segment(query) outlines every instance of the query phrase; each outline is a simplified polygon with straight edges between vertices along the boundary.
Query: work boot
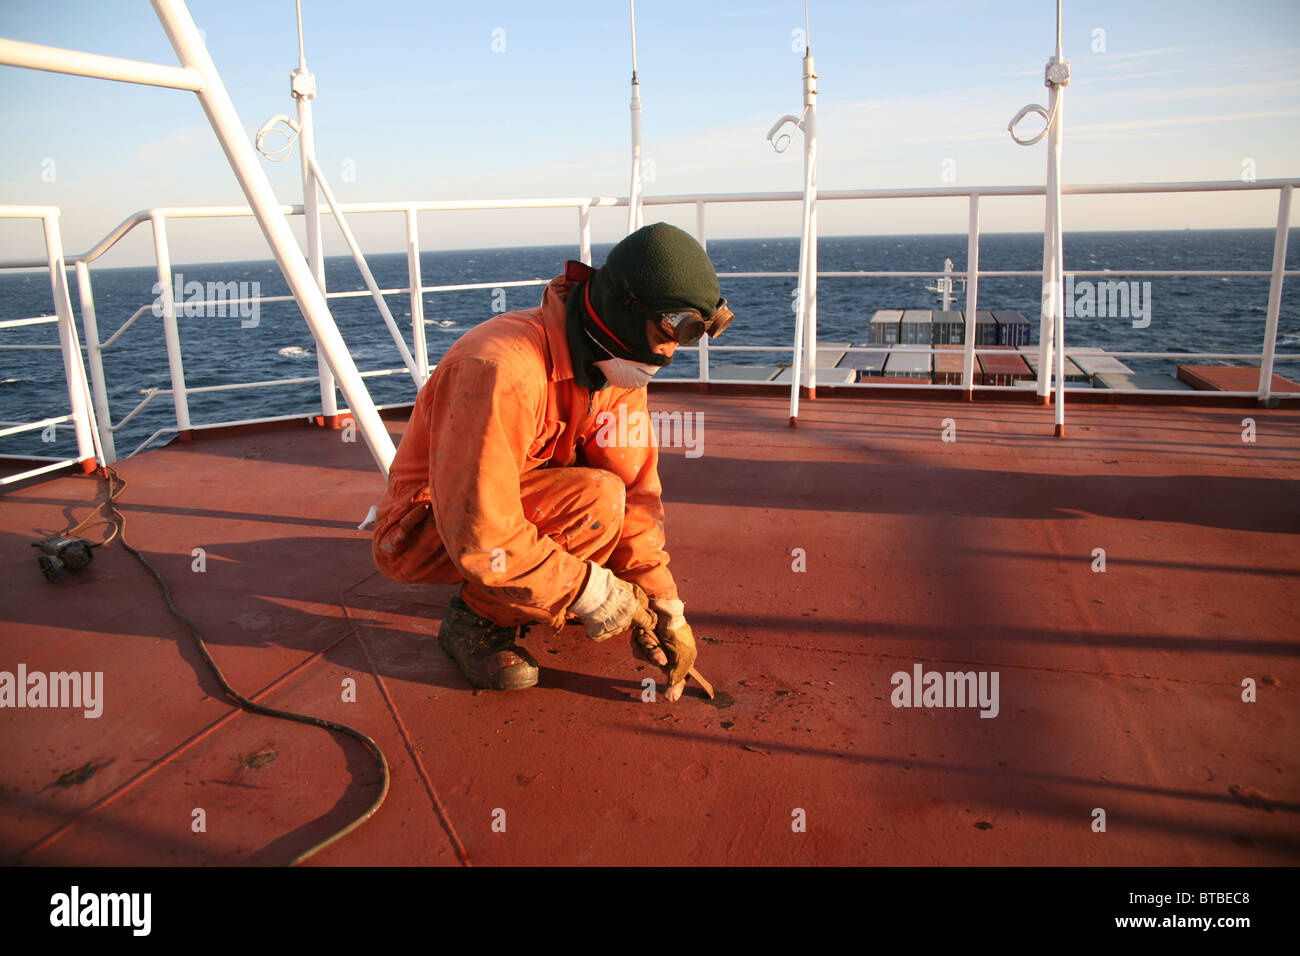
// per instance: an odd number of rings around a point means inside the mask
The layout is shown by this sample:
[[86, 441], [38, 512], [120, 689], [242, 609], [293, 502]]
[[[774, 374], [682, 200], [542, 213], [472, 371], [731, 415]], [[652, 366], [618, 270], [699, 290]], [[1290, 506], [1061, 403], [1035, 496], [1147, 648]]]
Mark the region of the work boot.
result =
[[467, 681], [476, 687], [506, 690], [527, 688], [537, 684], [539, 672], [536, 662], [526, 650], [514, 643], [526, 627], [503, 627], [474, 613], [457, 594], [452, 598], [447, 612], [442, 621], [438, 638], [441, 648], [456, 662]]

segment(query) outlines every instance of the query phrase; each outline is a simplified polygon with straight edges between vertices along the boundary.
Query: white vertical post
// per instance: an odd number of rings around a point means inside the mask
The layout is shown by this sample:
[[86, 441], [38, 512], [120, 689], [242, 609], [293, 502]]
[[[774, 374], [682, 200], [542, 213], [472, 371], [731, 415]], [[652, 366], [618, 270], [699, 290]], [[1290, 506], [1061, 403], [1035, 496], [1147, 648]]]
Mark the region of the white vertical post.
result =
[[797, 424], [799, 396], [799, 390], [806, 376], [810, 389], [810, 397], [814, 397], [815, 372], [804, 374], [804, 358], [815, 368], [815, 297], [816, 275], [815, 234], [816, 164], [815, 75], [810, 47], [803, 58], [804, 111], [798, 124], [804, 135], [804, 181], [796, 321], [792, 374], [789, 424], [793, 427]]
[[592, 260], [591, 243], [590, 202], [583, 202], [579, 207], [579, 260], [587, 265], [591, 265]]
[[975, 356], [975, 337], [978, 302], [979, 254], [979, 193], [972, 193], [969, 198], [968, 250], [967, 257], [966, 302], [965, 330], [962, 385], [966, 389], [968, 401], [973, 399], [973, 391]]
[[[299, 151], [303, 185], [304, 215], [309, 265], [318, 287], [323, 295], [327, 289], [324, 265], [318, 190], [312, 166], [315, 159], [313, 118], [311, 102], [315, 90], [314, 77], [306, 71], [305, 57], [302, 52], [300, 32], [300, 56], [299, 67], [291, 81], [297, 106], [299, 128]], [[332, 428], [337, 424], [338, 411], [335, 380], [322, 350], [317, 342], [316, 354], [323, 423], [325, 427]]]
[[[699, 339], [698, 365], [699, 363], [698, 378], [699, 382], [709, 383], [709, 342], [710, 336], [704, 335]], [[707, 254], [707, 242], [705, 228], [705, 200], [696, 200], [695, 204], [696, 218], [696, 239]]]
[[1055, 437], [1064, 437], [1065, 386], [1064, 377], [1065, 346], [1064, 339], [1064, 303], [1063, 222], [1060, 187], [1061, 133], [1063, 127], [1064, 93], [1058, 90], [1057, 114], [1053, 126], [1055, 141], [1051, 150], [1056, 173], [1052, 198], [1053, 241], [1055, 248], [1052, 282], [1055, 291], [1053, 307], [1054, 325], [1054, 367], [1055, 371], [1054, 432]]
[[[1069, 66], [1063, 57], [1062, 34], [1062, 0], [1057, 0], [1055, 50], [1045, 69], [1045, 83], [1049, 89], [1047, 116], [1048, 160], [1045, 193], [1045, 224], [1044, 231], [1043, 292], [1040, 315], [1040, 343], [1038, 393], [1040, 403], [1047, 403], [1054, 368], [1063, 370], [1063, 354], [1058, 354], [1063, 348], [1064, 289], [1063, 284], [1063, 240], [1060, 185], [1063, 133], [1064, 86], [1068, 85], [1070, 76]], [[1055, 416], [1055, 432], [1058, 437], [1063, 435], [1063, 413], [1064, 383], [1058, 380]]]
[[[1038, 393], [1041, 404], [1046, 404], [1050, 390], [1052, 371], [1054, 319], [1057, 300], [1064, 292], [1056, 284], [1057, 260], [1055, 212], [1058, 207], [1059, 192], [1060, 146], [1059, 128], [1055, 122], [1051, 122], [1048, 131], [1048, 142], [1043, 243], [1042, 288], [1040, 312], [1040, 343]], [[1053, 117], [1059, 106], [1060, 90], [1054, 85], [1049, 88], [1048, 114]]]
[[635, 7], [634, 0], [629, 0], [630, 10], [633, 67], [631, 80], [632, 94], [630, 105], [632, 156], [631, 180], [629, 190], [627, 230], [628, 235], [643, 225], [643, 215], [641, 203], [642, 183], [642, 144], [641, 103], [639, 95], [639, 82], [637, 74], [635, 18]]
[[412, 323], [415, 357], [422, 382], [427, 381], [429, 374], [429, 366], [422, 294], [422, 279], [417, 219], [417, 211], [412, 207], [407, 207], [405, 211], [407, 234], [408, 273], [410, 292], [410, 310]]
[[96, 458], [80, 352], [66, 279], [66, 272], [57, 212], [43, 216], [44, 233], [52, 293], [58, 319], [61, 347], [78, 449], [78, 458], [84, 468]]
[[96, 423], [106, 463], [111, 463], [116, 460], [115, 445], [111, 427], [110, 409], [108, 404], [105, 378], [91, 282], [87, 262], [77, 260], [75, 264], [82, 318], [86, 339], [87, 361], [90, 367]]
[[165, 220], [159, 213], [153, 213], [151, 219], [154, 235], [156, 264], [163, 316], [162, 315], [178, 434], [182, 441], [189, 441], [192, 436], [177, 319], [173, 281]]
[[199, 72], [204, 86], [197, 94], [201, 104], [309, 326], [334, 375], [378, 467], [386, 477], [395, 449], [362, 379], [298, 245], [213, 62], [190, 15], [181, 0], [152, 0], [153, 6], [182, 64]]
[[805, 327], [807, 338], [807, 384], [810, 399], [815, 399], [817, 359], [817, 272], [818, 268], [817, 187], [818, 155], [815, 74], [813, 68], [813, 59], [810, 52], [805, 55], [803, 77], [806, 111], [804, 126], [805, 162], [808, 168], [807, 187], [808, 242], [806, 252], [808, 263], [805, 277], [807, 318]]
[[792, 370], [789, 423], [792, 428], [797, 424], [799, 399], [799, 392], [802, 382], [802, 362], [806, 348], [805, 341], [807, 312], [807, 282], [808, 258], [806, 254], [811, 220], [809, 213], [809, 190], [808, 171], [806, 168], [801, 230], [801, 238], [798, 277], [796, 317]]
[[1275, 234], [1272, 269], [1266, 317], [1266, 326], [1263, 345], [1258, 398], [1259, 402], [1267, 402], [1270, 397], [1284, 273], [1287, 250], [1292, 186], [1287, 184], [1280, 190], [1277, 228]]

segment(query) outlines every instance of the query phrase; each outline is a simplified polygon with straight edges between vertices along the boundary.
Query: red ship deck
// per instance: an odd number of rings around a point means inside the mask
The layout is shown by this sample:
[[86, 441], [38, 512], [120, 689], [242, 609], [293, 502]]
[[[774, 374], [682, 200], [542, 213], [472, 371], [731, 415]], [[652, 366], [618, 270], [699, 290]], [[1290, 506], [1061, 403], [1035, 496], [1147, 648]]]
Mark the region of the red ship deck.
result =
[[[693, 686], [678, 704], [641, 702], [642, 670], [620, 639], [592, 646], [576, 628], [526, 639], [544, 669], [540, 686], [519, 693], [473, 692], [432, 640], [452, 590], [397, 585], [375, 572], [359, 522], [383, 490], [365, 447], [324, 430], [299, 428], [179, 443], [119, 464], [128, 537], [163, 573], [235, 687], [266, 704], [343, 720], [373, 736], [389, 757], [393, 788], [376, 817], [311, 860], [315, 864], [1294, 864], [1300, 856], [1300, 781], [1296, 766], [1300, 549], [1300, 411], [1188, 406], [1072, 406], [1066, 439], [1052, 439], [1050, 410], [1002, 403], [829, 399], [802, 403], [801, 428], [787, 429], [784, 398], [656, 392], [652, 407], [703, 412], [703, 457], [665, 448], [662, 463], [671, 562], [702, 650], [698, 667], [732, 703], [714, 707]], [[66, 709], [7, 709], [0, 775], [0, 860], [35, 865], [283, 863], [348, 821], [373, 800], [378, 773], [370, 756], [353, 739], [232, 709], [145, 571], [115, 543], [98, 551], [90, 570], [46, 584], [27, 542], [83, 516], [104, 482], [64, 476], [21, 487], [0, 498], [4, 671], [103, 671], [104, 713], [97, 720]], [[999, 672], [999, 715], [983, 720], [974, 708], [893, 708], [891, 674], [923, 670]], [[1242, 442], [1245, 416], [1256, 419], [1257, 442]], [[944, 418], [955, 419], [956, 442], [941, 441]], [[1255, 681], [1257, 702], [1242, 702], [1243, 679]], [[342, 700], [345, 678], [356, 680], [356, 703]], [[206, 571], [192, 571], [194, 548], [205, 549]], [[1094, 809], [1105, 809], [1106, 832], [1093, 831]], [[794, 548], [805, 550], [806, 571], [792, 570]], [[1096, 548], [1105, 549], [1106, 572], [1093, 571]]]

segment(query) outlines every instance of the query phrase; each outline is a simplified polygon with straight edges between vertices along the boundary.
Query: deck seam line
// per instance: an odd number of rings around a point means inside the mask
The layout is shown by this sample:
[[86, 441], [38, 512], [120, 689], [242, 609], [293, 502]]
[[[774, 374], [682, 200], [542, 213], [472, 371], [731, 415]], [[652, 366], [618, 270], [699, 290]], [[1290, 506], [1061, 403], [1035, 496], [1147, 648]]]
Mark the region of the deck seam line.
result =
[[461, 863], [467, 867], [473, 866], [469, 856], [453, 824], [421, 759], [415, 749], [414, 744], [373, 658], [348, 609], [340, 598], [339, 605], [343, 610], [353, 634], [366, 657], [374, 677], [406, 748], [433, 804], [436, 814], [453, 843], [453, 847]]
[[[74, 817], [18, 855], [17, 862], [44, 850], [84, 820], [101, 810], [172, 762], [183, 753], [189, 750], [245, 711], [236, 705], [231, 705], [233, 709], [196, 733], [160, 758], [153, 764], [103, 797]], [[346, 632], [329, 645], [308, 657], [254, 694], [248, 697], [256, 703], [277, 689], [298, 672], [309, 666], [350, 636]], [[214, 697], [213, 700], [225, 702], [223, 697]]]

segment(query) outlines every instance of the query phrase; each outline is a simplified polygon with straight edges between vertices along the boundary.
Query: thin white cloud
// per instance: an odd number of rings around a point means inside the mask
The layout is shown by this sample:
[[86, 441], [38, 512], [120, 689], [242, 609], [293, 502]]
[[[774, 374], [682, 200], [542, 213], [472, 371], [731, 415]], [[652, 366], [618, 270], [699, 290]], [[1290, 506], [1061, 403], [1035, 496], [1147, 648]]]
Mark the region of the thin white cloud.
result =
[[925, 15], [951, 12], [958, 9], [987, 8], [988, 4], [987, 0], [918, 0], [918, 2], [905, 3], [896, 11], [901, 15], [906, 16]]
[[1111, 132], [1120, 130], [1145, 129], [1160, 127], [1178, 127], [1274, 118], [1290, 116], [1300, 116], [1300, 108], [1284, 109], [1187, 117], [1147, 119], [1108, 123], [1083, 124], [1072, 128], [1067, 127], [1067, 137], [1074, 134]]
[[1087, 61], [1090, 66], [1094, 65], [1100, 68], [1126, 68], [1132, 65], [1126, 61], [1142, 58], [1156, 58], [1187, 53], [1200, 49], [1195, 46], [1177, 46], [1173, 47], [1163, 47], [1127, 52], [1081, 53], [1071, 58], [1068, 49], [1066, 58], [1072, 60]]
[[1121, 82], [1130, 82], [1136, 80], [1173, 75], [1186, 72], [1186, 70], [1175, 69], [1171, 70], [1140, 72], [1103, 76], [1081, 76], [1076, 72], [1073, 77], [1074, 86]]

